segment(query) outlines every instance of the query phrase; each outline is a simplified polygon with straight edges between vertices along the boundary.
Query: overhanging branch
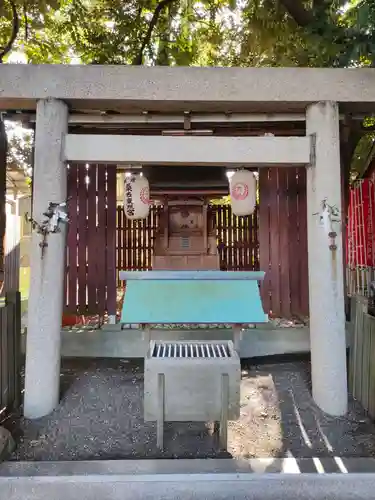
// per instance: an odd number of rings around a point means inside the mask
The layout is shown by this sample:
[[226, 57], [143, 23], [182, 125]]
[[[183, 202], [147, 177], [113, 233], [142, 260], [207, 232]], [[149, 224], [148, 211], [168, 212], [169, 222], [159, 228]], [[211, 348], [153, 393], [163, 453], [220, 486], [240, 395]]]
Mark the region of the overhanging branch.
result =
[[147, 31], [141, 45], [139, 52], [133, 61], [133, 65], [142, 65], [143, 61], [143, 57], [144, 51], [149, 44], [150, 43], [153, 31], [157, 24], [160, 15], [163, 9], [176, 0], [161, 0], [155, 9], [152, 17]]
[[281, 3], [292, 18], [300, 27], [306, 27], [314, 22], [314, 16], [312, 11], [306, 9], [300, 0], [281, 0]]
[[8, 0], [10, 4], [12, 12], [12, 32], [8, 42], [5, 47], [0, 48], [0, 63], [2, 63], [5, 56], [10, 52], [17, 37], [20, 28], [20, 24], [16, 6], [14, 1], [12, 0]]

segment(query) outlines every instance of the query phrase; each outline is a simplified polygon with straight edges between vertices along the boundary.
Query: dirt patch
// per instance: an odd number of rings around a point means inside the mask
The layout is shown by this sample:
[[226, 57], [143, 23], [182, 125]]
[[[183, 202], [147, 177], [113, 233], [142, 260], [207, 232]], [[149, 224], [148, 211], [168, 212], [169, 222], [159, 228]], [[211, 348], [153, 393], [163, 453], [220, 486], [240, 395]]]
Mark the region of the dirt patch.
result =
[[17, 450], [13, 455], [12, 460], [73, 460], [137, 458], [192, 458], [232, 456], [238, 458], [294, 456], [299, 458], [316, 456], [321, 457], [339, 456], [346, 457], [375, 455], [375, 427], [365, 416], [360, 406], [351, 400], [349, 414], [344, 418], [331, 418], [323, 414], [314, 404], [310, 395], [309, 364], [302, 362], [243, 367], [241, 387], [241, 420], [229, 424], [229, 442], [227, 454], [220, 453], [208, 427], [199, 423], [174, 423], [166, 425], [165, 450], [162, 454], [156, 449], [156, 429], [154, 424], [143, 422], [143, 364], [124, 361], [96, 361], [92, 362], [84, 361], [64, 362], [62, 380], [64, 394], [60, 405], [50, 416], [34, 421], [18, 419], [8, 423], [18, 442]]

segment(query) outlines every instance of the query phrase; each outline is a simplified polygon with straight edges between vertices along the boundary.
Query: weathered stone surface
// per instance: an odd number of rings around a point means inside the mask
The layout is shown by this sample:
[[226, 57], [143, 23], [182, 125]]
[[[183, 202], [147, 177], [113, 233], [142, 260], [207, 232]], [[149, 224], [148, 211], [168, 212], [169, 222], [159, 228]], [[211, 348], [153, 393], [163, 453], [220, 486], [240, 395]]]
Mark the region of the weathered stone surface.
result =
[[321, 101], [334, 101], [347, 104], [346, 109], [368, 113], [374, 109], [375, 95], [375, 70], [371, 68], [341, 69], [321, 68], [244, 68], [140, 67], [117, 65], [40, 65], [11, 64], [2, 66], [0, 84], [0, 110], [34, 109], [38, 100], [50, 97], [63, 100], [73, 109], [111, 109], [126, 113], [136, 113], [144, 110], [176, 113], [185, 111], [212, 112], [250, 112], [254, 113], [281, 112], [305, 112], [306, 104]]
[[13, 438], [11, 434], [8, 430], [3, 427], [0, 426], [0, 462], [5, 461], [14, 450], [15, 448], [15, 443]]

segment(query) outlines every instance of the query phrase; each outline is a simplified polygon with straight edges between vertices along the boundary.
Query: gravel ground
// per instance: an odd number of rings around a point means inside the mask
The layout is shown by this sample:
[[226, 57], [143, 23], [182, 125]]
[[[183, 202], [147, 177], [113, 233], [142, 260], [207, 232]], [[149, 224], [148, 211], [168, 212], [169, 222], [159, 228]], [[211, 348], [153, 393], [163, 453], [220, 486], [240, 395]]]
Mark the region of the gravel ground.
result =
[[171, 458], [234, 457], [238, 458], [295, 456], [299, 458], [340, 456], [345, 457], [359, 456], [364, 457], [375, 456], [375, 427], [365, 416], [359, 405], [351, 400], [349, 414], [344, 418], [330, 418], [318, 410], [311, 400], [309, 382], [309, 366], [307, 362], [293, 362], [243, 367], [241, 389], [241, 420], [229, 423], [229, 440], [228, 453], [220, 453], [208, 428], [204, 424], [182, 423], [166, 424], [165, 450], [162, 454], [156, 447], [156, 433], [155, 424], [143, 422], [143, 365], [137, 362], [98, 360], [64, 362], [62, 373], [62, 383], [63, 397], [60, 405], [50, 416], [34, 421], [18, 419], [8, 423], [19, 444], [12, 460], [72, 460], [138, 458]]

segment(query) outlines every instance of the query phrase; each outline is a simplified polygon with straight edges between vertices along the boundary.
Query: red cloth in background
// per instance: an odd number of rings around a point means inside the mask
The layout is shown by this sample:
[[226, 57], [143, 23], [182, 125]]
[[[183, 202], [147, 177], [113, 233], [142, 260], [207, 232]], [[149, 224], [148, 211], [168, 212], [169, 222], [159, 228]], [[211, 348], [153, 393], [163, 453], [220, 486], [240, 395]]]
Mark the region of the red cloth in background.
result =
[[364, 179], [351, 188], [348, 215], [347, 239], [346, 244], [346, 262], [349, 267], [358, 266], [375, 266], [374, 258], [375, 246], [374, 240], [375, 234], [375, 185], [373, 181], [369, 179]]

